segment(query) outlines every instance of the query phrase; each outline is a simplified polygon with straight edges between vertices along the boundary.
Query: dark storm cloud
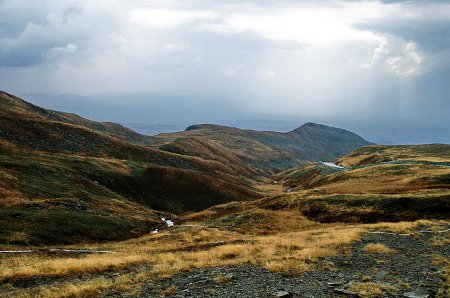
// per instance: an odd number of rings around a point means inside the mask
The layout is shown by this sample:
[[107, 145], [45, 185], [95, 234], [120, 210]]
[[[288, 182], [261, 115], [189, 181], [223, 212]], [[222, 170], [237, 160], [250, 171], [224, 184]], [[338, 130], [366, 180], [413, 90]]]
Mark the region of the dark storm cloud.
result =
[[110, 9], [97, 9], [86, 10], [79, 1], [68, 1], [64, 3], [46, 0], [40, 1], [38, 5], [30, 5], [29, 1], [7, 1], [0, 2], [0, 18], [2, 26], [0, 32], [0, 66], [17, 66], [21, 67], [32, 66], [47, 62], [52, 63], [57, 58], [63, 58], [90, 47], [96, 47], [96, 39], [100, 36], [114, 32], [117, 28], [117, 18], [111, 14]]

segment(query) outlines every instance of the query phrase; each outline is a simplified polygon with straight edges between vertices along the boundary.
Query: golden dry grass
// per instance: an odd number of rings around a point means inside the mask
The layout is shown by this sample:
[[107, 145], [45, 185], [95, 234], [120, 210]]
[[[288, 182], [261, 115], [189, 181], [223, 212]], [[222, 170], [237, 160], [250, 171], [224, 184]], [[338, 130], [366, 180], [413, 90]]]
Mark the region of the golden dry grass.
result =
[[434, 246], [445, 246], [450, 247], [450, 239], [446, 237], [439, 235], [435, 235], [437, 236], [433, 236], [430, 240], [430, 243]]
[[450, 168], [439, 167], [424, 165], [381, 165], [331, 175], [327, 181], [323, 181], [321, 185], [315, 189], [318, 192], [326, 194], [388, 194], [411, 193], [417, 193], [426, 192], [430, 189], [449, 189], [449, 186], [438, 182], [441, 177], [447, 177], [450, 173]]
[[274, 184], [269, 181], [266, 182], [268, 183], [259, 183], [256, 185], [255, 186], [258, 190], [261, 193], [268, 197], [269, 196], [275, 196], [279, 194], [284, 192], [284, 190], [283, 185], [276, 183], [278, 184]]
[[[3, 256], [0, 260], [0, 280], [7, 282], [35, 277], [47, 277], [51, 278], [77, 276], [87, 273], [100, 274], [107, 271], [128, 268], [137, 264], [150, 264], [150, 269], [139, 276], [123, 275], [112, 283], [99, 289], [109, 289], [123, 287], [130, 283], [131, 277], [137, 283], [158, 277], [168, 277], [180, 272], [206, 267], [232, 265], [251, 263], [261, 265], [271, 270], [292, 273], [301, 272], [308, 269], [309, 262], [334, 253], [335, 247], [356, 240], [361, 230], [355, 227], [348, 228], [340, 227], [338, 233], [331, 227], [267, 236], [247, 235], [215, 229], [207, 229], [199, 227], [192, 227], [185, 231], [168, 232], [123, 242], [104, 245], [100, 248], [115, 250], [117, 254], [105, 255], [90, 255], [78, 258], [64, 258], [39, 255]], [[43, 289], [41, 293], [50, 293], [56, 297], [60, 295], [64, 297], [60, 289], [52, 287]], [[192, 247], [201, 247], [219, 241], [223, 241], [219, 245], [199, 250], [183, 250]], [[67, 291], [71, 292], [72, 284], [67, 283]], [[245, 241], [239, 244], [229, 243], [237, 240]]]
[[9, 280], [19, 278], [29, 278], [35, 276], [58, 277], [62, 277], [71, 275], [75, 273], [79, 274], [100, 272], [108, 270], [119, 269], [145, 261], [145, 255], [130, 254], [118, 256], [109, 254], [107, 255], [90, 255], [83, 258], [46, 258], [45, 256], [27, 255], [15, 255], [9, 258], [5, 257], [0, 259], [0, 281], [5, 280]]
[[173, 285], [171, 286], [166, 289], [161, 291], [160, 294], [163, 296], [169, 296], [174, 294], [177, 293], [178, 289], [178, 287]]
[[432, 257], [432, 262], [430, 264], [434, 266], [441, 266], [445, 267], [450, 265], [450, 260], [447, 258], [441, 255], [437, 254], [433, 254]]
[[214, 278], [214, 282], [218, 284], [223, 284], [228, 283], [232, 281], [232, 278], [230, 276], [224, 275], [218, 275], [218, 276]]
[[450, 297], [450, 265], [448, 262], [443, 276], [443, 279], [441, 285], [440, 283], [439, 289], [437, 295], [438, 298], [446, 298]]
[[[24, 289], [19, 293], [25, 297], [40, 297], [97, 296], [111, 290], [122, 292], [139, 289], [139, 285], [151, 282], [163, 277], [169, 277], [178, 273], [208, 267], [247, 264], [257, 264], [270, 270], [290, 274], [296, 274], [313, 268], [315, 263], [325, 257], [342, 252], [346, 245], [358, 240], [361, 234], [370, 230], [385, 230], [406, 231], [425, 223], [437, 226], [440, 222], [424, 221], [409, 223], [398, 223], [363, 225], [335, 224], [317, 224], [313, 226], [299, 226], [290, 232], [284, 231], [278, 233], [260, 234], [238, 232], [224, 228], [214, 228], [202, 226], [198, 223], [192, 226], [182, 226], [157, 234], [120, 242], [83, 246], [90, 249], [113, 250], [114, 254], [96, 254], [74, 257], [49, 256], [44, 254], [0, 255], [0, 282], [11, 283], [18, 280], [43, 277], [50, 278], [64, 277], [68, 282], [53, 286]], [[77, 280], [81, 275], [90, 274], [88, 279]], [[107, 272], [122, 272], [117, 276], [112, 276]], [[105, 274], [110, 277], [105, 280], [101, 279]], [[136, 272], [128, 269], [141, 268]], [[7, 249], [15, 249], [10, 245]], [[77, 281], [71, 282], [72, 277]], [[79, 293], [74, 289], [79, 288]]]
[[450, 146], [441, 144], [430, 145], [416, 145], [394, 146], [371, 146], [360, 148], [341, 158], [337, 159], [337, 162], [345, 167], [358, 165], [362, 164], [373, 163], [391, 160], [414, 160], [436, 162], [450, 162]]
[[348, 289], [349, 291], [359, 293], [357, 294], [361, 297], [383, 297], [383, 295], [387, 292], [395, 292], [399, 289], [395, 287], [390, 285], [374, 283], [370, 282], [359, 282], [351, 285]]
[[40, 286], [35, 288], [30, 291], [26, 292], [18, 291], [11, 293], [5, 294], [4, 298], [46, 298], [59, 297], [63, 298], [94, 297], [100, 296], [105, 290], [111, 287], [113, 283], [109, 280], [103, 277], [95, 278], [90, 280], [82, 282], [64, 282], [60, 284], [52, 286]]
[[362, 250], [367, 253], [386, 254], [393, 253], [394, 251], [394, 250], [383, 244], [379, 243], [371, 243], [364, 246]]

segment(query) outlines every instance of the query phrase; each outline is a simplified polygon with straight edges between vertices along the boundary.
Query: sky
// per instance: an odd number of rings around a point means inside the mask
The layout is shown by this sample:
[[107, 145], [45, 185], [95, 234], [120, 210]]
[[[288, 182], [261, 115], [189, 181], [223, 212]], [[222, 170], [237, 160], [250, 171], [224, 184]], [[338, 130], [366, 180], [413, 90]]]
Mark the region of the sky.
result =
[[29, 0], [0, 0], [0, 89], [16, 94], [33, 93], [90, 95], [140, 93], [151, 92], [184, 100], [186, 106], [193, 97], [211, 98], [211, 106], [221, 102], [221, 106], [229, 105], [240, 109], [269, 114], [283, 114], [346, 119], [406, 119], [412, 121], [449, 122], [450, 108], [450, 1], [340, 1], [336, 0], [306, 1], [233, 0], [229, 1], [207, 0], [129, 0], [63, 1], [41, 0], [36, 4]]

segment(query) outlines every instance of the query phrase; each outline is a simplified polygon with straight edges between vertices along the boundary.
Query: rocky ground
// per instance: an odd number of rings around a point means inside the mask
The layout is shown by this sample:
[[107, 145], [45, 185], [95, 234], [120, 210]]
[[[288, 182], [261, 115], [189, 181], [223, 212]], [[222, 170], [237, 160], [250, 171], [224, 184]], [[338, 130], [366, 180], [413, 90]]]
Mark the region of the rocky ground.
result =
[[[384, 234], [366, 234], [360, 242], [355, 243], [348, 249], [346, 254], [324, 259], [314, 265], [315, 269], [296, 276], [290, 276], [272, 272], [256, 265], [246, 265], [234, 267], [211, 268], [178, 275], [162, 281], [156, 285], [144, 287], [141, 297], [158, 297], [162, 296], [177, 297], [362, 297], [401, 297], [418, 298], [443, 296], [438, 293], [443, 284], [444, 265], [450, 258], [450, 248], [444, 244], [435, 243], [436, 233], [418, 232], [409, 235], [382, 233]], [[369, 243], [381, 243], [395, 251], [389, 253], [372, 253], [366, 252], [362, 249]], [[440, 239], [447, 239], [449, 231], [439, 234]], [[359, 293], [355, 290], [356, 286], [361, 286]], [[375, 294], [377, 287], [382, 294]], [[366, 295], [360, 295], [366, 289]]]

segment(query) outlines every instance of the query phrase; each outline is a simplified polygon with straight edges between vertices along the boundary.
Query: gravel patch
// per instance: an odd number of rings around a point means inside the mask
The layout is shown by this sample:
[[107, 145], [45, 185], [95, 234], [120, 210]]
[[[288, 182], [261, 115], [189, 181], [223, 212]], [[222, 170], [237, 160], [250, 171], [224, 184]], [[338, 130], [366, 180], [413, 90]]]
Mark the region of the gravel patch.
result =
[[[442, 282], [443, 268], [438, 264], [433, 263], [433, 258], [438, 255], [449, 261], [450, 255], [450, 249], [445, 246], [432, 246], [430, 239], [436, 234], [428, 233], [411, 235], [385, 234], [367, 234], [358, 242], [351, 245], [349, 254], [326, 258], [320, 261], [315, 269], [296, 276], [289, 276], [269, 271], [259, 266], [249, 265], [210, 268], [177, 275], [171, 278], [160, 281], [157, 285], [148, 285], [143, 288], [140, 297], [161, 297], [161, 291], [174, 285], [178, 290], [171, 297], [300, 297], [358, 297], [357, 293], [351, 291], [351, 285], [357, 283], [370, 283], [386, 285], [398, 289], [384, 292], [383, 297], [409, 297], [413, 298], [436, 297], [439, 286]], [[362, 250], [368, 243], [382, 243], [395, 251], [391, 253], [367, 253]], [[444, 233], [442, 237], [447, 237], [449, 233]], [[218, 279], [219, 275], [227, 278]], [[227, 282], [216, 282], [223, 279]]]

